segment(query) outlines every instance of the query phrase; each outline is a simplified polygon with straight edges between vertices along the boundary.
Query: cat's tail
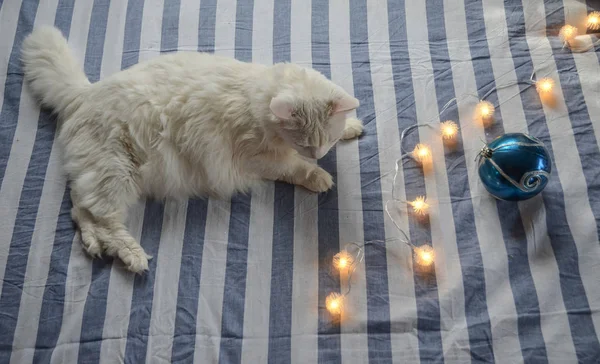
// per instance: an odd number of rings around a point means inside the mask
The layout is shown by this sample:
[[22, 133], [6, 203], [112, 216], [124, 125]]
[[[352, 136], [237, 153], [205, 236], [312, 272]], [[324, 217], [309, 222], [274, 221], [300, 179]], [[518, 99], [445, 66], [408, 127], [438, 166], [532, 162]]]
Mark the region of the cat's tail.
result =
[[23, 41], [21, 57], [24, 65], [24, 73], [32, 91], [41, 101], [44, 106], [51, 108], [55, 112], [60, 114], [71, 108], [79, 106], [81, 94], [90, 84], [83, 70], [74, 57], [69, 48], [66, 40], [58, 29], [51, 27], [39, 27]]

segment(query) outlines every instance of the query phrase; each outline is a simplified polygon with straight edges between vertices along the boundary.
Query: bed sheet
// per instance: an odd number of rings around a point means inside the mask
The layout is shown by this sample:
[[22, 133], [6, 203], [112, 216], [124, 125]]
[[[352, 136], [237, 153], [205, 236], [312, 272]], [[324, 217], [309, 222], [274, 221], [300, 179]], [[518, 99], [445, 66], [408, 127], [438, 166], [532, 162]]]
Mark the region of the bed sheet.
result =
[[[0, 363], [290, 363], [521, 363], [599, 363], [600, 282], [600, 67], [598, 50], [572, 54], [557, 34], [564, 22], [580, 25], [588, 11], [600, 9], [596, 2], [525, 0], [127, 0], [0, 0]], [[188, 201], [142, 201], [129, 212], [128, 228], [153, 258], [148, 273], [134, 276], [112, 259], [91, 259], [84, 253], [70, 217], [69, 190], [55, 138], [55, 121], [29, 94], [19, 59], [20, 44], [32, 28], [53, 24], [63, 32], [92, 82], [163, 53], [182, 51], [209, 52], [265, 64], [292, 62], [317, 69], [362, 102], [355, 115], [364, 121], [366, 133], [357, 140], [342, 142], [318, 163], [335, 177], [335, 188], [320, 196], [284, 183], [268, 183], [246, 196], [236, 196], [229, 201], [192, 199]], [[550, 182], [540, 195], [521, 203], [494, 200], [478, 179], [476, 157], [485, 142], [509, 132], [523, 132], [539, 138], [547, 147], [553, 160]], [[324, 305], [328, 293], [347, 291], [349, 280], [332, 270], [331, 257], [351, 242], [364, 244], [364, 259], [357, 263], [341, 316], [331, 315]], [[424, 171], [409, 158], [401, 159], [400, 134], [413, 124], [433, 125], [416, 129], [404, 139], [403, 150], [411, 150], [418, 141], [432, 147], [432, 169]], [[404, 234], [415, 244], [430, 244], [436, 253], [433, 269], [425, 275], [414, 263], [411, 249], [397, 240]], [[542, 104], [534, 88], [522, 83], [533, 75], [554, 78], [555, 105]], [[496, 105], [495, 122], [485, 127], [472, 121], [469, 109], [489, 92], [488, 100]], [[383, 209], [393, 194], [406, 202], [425, 195], [430, 205], [426, 223], [411, 215], [406, 203], [391, 202], [389, 218]], [[453, 149], [442, 144], [435, 123], [454, 119], [461, 127]]]

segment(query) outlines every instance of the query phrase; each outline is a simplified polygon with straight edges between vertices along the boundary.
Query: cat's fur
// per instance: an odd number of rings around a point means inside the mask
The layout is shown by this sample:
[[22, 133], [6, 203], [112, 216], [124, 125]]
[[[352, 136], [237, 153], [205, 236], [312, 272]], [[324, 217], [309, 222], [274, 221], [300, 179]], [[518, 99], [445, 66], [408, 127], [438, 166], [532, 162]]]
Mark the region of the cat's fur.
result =
[[58, 29], [46, 27], [35, 31], [24, 40], [22, 51], [25, 76], [34, 95], [57, 114], [61, 123], [58, 140], [64, 151], [64, 166], [71, 182], [72, 216], [80, 229], [83, 246], [93, 257], [104, 253], [118, 257], [134, 272], [146, 271], [149, 257], [124, 226], [126, 210], [142, 196], [184, 198], [209, 195], [227, 199], [236, 192], [246, 192], [259, 180], [280, 180], [299, 185], [316, 192], [324, 192], [333, 186], [330, 173], [299, 157], [321, 158], [337, 140], [357, 137], [362, 131], [362, 123], [356, 119], [345, 119], [345, 113], [358, 107], [359, 102], [316, 71], [289, 64], [265, 66], [202, 53], [181, 53], [161, 56], [91, 84], [69, 50], [66, 41]]

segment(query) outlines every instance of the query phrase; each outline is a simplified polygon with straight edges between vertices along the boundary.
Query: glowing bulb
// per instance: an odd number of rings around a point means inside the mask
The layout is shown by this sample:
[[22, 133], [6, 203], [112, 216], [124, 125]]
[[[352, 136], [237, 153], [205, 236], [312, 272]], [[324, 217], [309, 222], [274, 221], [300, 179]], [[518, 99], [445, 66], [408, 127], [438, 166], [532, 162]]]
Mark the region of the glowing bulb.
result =
[[338, 293], [334, 292], [331, 292], [326, 298], [326, 302], [325, 302], [327, 310], [332, 314], [335, 315], [339, 315], [341, 312], [343, 307], [344, 297], [344, 296]]
[[448, 140], [454, 139], [458, 131], [458, 125], [453, 121], [449, 120], [442, 123], [441, 124], [441, 131], [443, 139]]
[[421, 196], [419, 196], [413, 201], [409, 204], [413, 207], [413, 211], [418, 215], [419, 215], [423, 216], [427, 214], [429, 206], [425, 201], [425, 197]]
[[493, 116], [494, 114], [495, 108], [493, 104], [487, 101], [481, 101], [477, 104], [476, 109], [477, 115], [480, 120], [484, 123], [487, 123], [493, 120]]
[[354, 262], [354, 256], [349, 253], [345, 250], [342, 250], [333, 257], [333, 264], [337, 269], [342, 270], [349, 268]]
[[422, 163], [426, 162], [430, 159], [431, 155], [431, 151], [427, 145], [423, 144], [417, 144], [414, 149], [412, 153], [413, 158]]
[[563, 42], [568, 42], [578, 35], [578, 29], [575, 27], [567, 24], [560, 29], [559, 35]]
[[551, 92], [554, 86], [554, 81], [550, 78], [542, 78], [536, 82], [536, 90], [541, 94], [546, 94]]
[[596, 30], [600, 29], [600, 12], [596, 11], [594, 11], [589, 14], [587, 18], [587, 22], [586, 24], [588, 29], [592, 30]]
[[428, 245], [423, 245], [419, 247], [414, 247], [415, 263], [420, 266], [425, 267], [431, 266], [435, 259], [435, 253], [432, 247]]

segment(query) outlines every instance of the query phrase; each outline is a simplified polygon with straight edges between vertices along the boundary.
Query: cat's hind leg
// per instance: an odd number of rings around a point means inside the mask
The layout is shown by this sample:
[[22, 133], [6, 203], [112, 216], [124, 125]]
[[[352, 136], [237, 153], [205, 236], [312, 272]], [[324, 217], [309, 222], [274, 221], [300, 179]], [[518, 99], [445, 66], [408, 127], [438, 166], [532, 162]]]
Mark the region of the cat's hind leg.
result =
[[131, 235], [124, 224], [127, 208], [135, 202], [140, 196], [139, 190], [130, 175], [121, 173], [116, 169], [104, 170], [97, 170], [84, 173], [73, 181], [71, 197], [73, 202], [72, 217], [79, 227], [82, 243], [86, 251], [93, 256], [100, 256], [102, 253], [120, 258], [129, 270], [138, 273], [148, 270], [148, 261], [151, 257], [147, 255], [141, 246]]

